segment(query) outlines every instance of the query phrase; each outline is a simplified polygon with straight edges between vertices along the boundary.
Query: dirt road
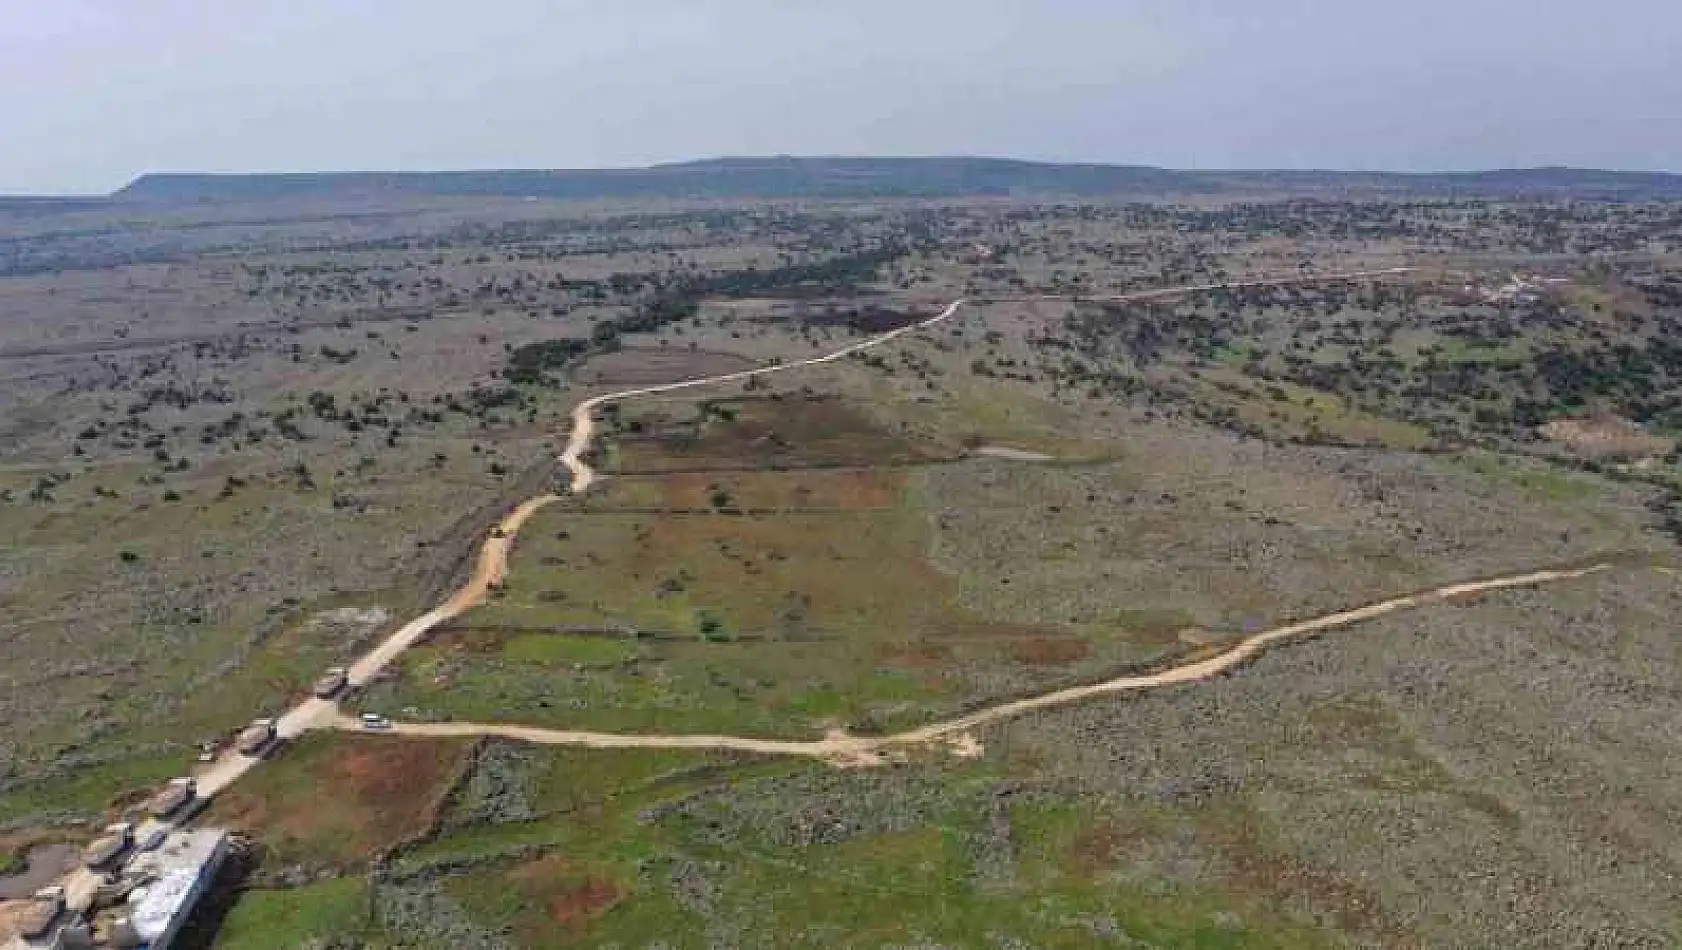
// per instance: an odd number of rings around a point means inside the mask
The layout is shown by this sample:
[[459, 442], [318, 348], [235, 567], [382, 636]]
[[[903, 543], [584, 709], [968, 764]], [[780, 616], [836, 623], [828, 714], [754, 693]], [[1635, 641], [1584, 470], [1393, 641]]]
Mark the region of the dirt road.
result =
[[1038, 462], [1054, 461], [1054, 457], [1048, 454], [1006, 446], [982, 446], [973, 450], [973, 455], [1013, 461]]
[[[543, 494], [516, 507], [485, 540], [471, 578], [444, 603], [407, 622], [350, 666], [350, 684], [365, 684], [434, 628], [483, 602], [485, 593], [508, 573], [508, 553], [526, 519], [563, 496]], [[693, 380], [621, 390], [585, 399], [572, 412], [572, 431], [559, 461], [572, 473], [571, 493], [584, 493], [595, 480], [595, 472], [583, 459], [595, 435], [595, 409], [619, 400], [727, 383], [834, 362], [950, 319], [965, 303], [959, 298], [934, 316], [812, 358]], [[596, 736], [591, 733], [547, 733], [539, 729], [531, 734], [575, 736], [568, 742], [632, 747], [733, 748], [834, 758], [890, 743], [894, 740], [859, 740], [850, 736], [833, 736], [821, 743], [782, 743], [721, 736]], [[1411, 271], [1411, 267], [1392, 267], [1383, 271], [1343, 272], [1138, 291], [1112, 299], [1155, 299], [1213, 289], [1386, 276]], [[308, 731], [344, 725], [335, 702], [310, 696], [275, 720], [280, 738], [294, 738]], [[196, 775], [199, 794], [208, 798], [235, 783], [262, 760], [229, 751]], [[1081, 696], [1052, 696], [1024, 701], [1023, 710], [1136, 686], [1105, 684], [1084, 690]], [[509, 730], [526, 731], [520, 726], [477, 726], [479, 735], [513, 735]], [[437, 726], [405, 725], [399, 731], [468, 728], [453, 724]], [[1005, 711], [998, 715], [1018, 715], [1018, 711]]]
[[[472, 577], [443, 604], [408, 622], [349, 667], [349, 680], [354, 686], [366, 683], [434, 628], [481, 603], [489, 589], [506, 577], [509, 552], [520, 529], [534, 513], [562, 497], [547, 493], [524, 502], [502, 520], [483, 545]], [[570, 493], [581, 494], [592, 486], [597, 474], [583, 459], [595, 437], [594, 411], [602, 405], [627, 399], [722, 384], [833, 362], [948, 320], [966, 303], [960, 298], [932, 317], [862, 340], [817, 357], [709, 377], [617, 391], [588, 398], [574, 407], [570, 437], [559, 459], [571, 474]], [[1353, 279], [1406, 273], [1412, 268], [1391, 269], [1164, 288], [1121, 295], [1118, 300], [1151, 299], [1223, 288]], [[288, 740], [314, 729], [343, 725], [335, 702], [310, 697], [277, 718], [277, 734]], [[201, 796], [210, 797], [232, 784], [262, 761], [229, 751], [196, 776]], [[830, 757], [856, 747], [856, 739], [832, 736], [823, 752], [806, 752]], [[742, 748], [759, 741], [726, 737], [699, 737], [723, 743], [712, 748]], [[773, 743], [758, 750], [790, 752], [789, 743]], [[658, 740], [682, 745], [693, 741], [693, 737], [673, 736]], [[646, 744], [643, 737], [624, 737], [629, 745]], [[814, 743], [795, 743], [804, 749]], [[511, 726], [482, 728], [517, 729]]]
[[1111, 295], [1062, 294], [1022, 294], [990, 295], [980, 298], [978, 302], [995, 303], [1043, 300], [1050, 301], [1107, 302], [1120, 303], [1142, 301], [1202, 292], [1272, 286], [1290, 286], [1399, 275], [1418, 272], [1420, 268], [1403, 266], [1390, 268], [1324, 273], [1305, 273], [1289, 277], [1258, 278], [1246, 280], [1217, 282], [1128, 292]]
[[934, 325], [951, 317], [965, 301], [960, 299], [951, 303], [941, 313], [929, 318], [867, 339], [821, 356], [787, 363], [782, 363], [716, 376], [625, 390], [593, 397], [580, 403], [573, 411], [571, 436], [559, 460], [572, 474], [570, 489], [575, 495], [586, 491], [595, 480], [595, 473], [582, 459], [594, 436], [594, 410], [603, 405], [632, 398], [720, 384], [832, 362], [861, 351], [885, 344], [902, 335]]
[[[645, 736], [557, 731], [514, 725], [459, 723], [400, 723], [391, 730], [404, 735], [491, 735], [528, 741], [608, 748], [698, 748], [812, 756], [841, 765], [878, 763], [911, 746], [947, 741], [959, 755], [977, 755], [981, 749], [968, 732], [976, 726], [1101, 694], [1201, 679], [1236, 665], [1277, 640], [1356, 621], [1432, 599], [1508, 586], [1543, 583], [1605, 569], [1601, 567], [1579, 572], [1548, 572], [1451, 588], [1351, 611], [1252, 637], [1222, 656], [1151, 676], [1126, 678], [1006, 704], [892, 737], [856, 737], [834, 732], [823, 740], [804, 742], [717, 736]], [[481, 603], [489, 589], [506, 577], [508, 556], [517, 533], [534, 513], [562, 497], [547, 493], [524, 502], [502, 520], [483, 545], [472, 577], [443, 604], [403, 625], [348, 668], [351, 684], [363, 685], [434, 628]], [[571, 473], [570, 493], [587, 492], [596, 474], [582, 459], [594, 436], [594, 409], [615, 401], [725, 383], [832, 362], [947, 320], [965, 303], [957, 299], [933, 317], [855, 343], [822, 356], [711, 377], [619, 391], [586, 399], [573, 410], [571, 436], [559, 460]], [[310, 696], [276, 720], [277, 735], [286, 740], [319, 728], [356, 729], [360, 724], [341, 715], [335, 702]], [[1134, 292], [1105, 300], [1143, 300], [1216, 289], [1350, 279], [1404, 273], [1412, 268], [1200, 285]], [[209, 800], [263, 762], [228, 750], [215, 762], [196, 773], [198, 796]], [[71, 908], [87, 908], [102, 877], [80, 868], [65, 878]], [[148, 827], [174, 824], [152, 821]]]
[[[595, 480], [595, 473], [582, 459], [594, 437], [594, 411], [602, 405], [632, 398], [720, 384], [832, 362], [862, 351], [888, 343], [902, 335], [929, 327], [951, 318], [966, 301], [959, 299], [935, 316], [876, 336], [818, 357], [715, 376], [624, 390], [592, 397], [580, 403], [572, 412], [572, 432], [559, 460], [572, 474], [570, 489], [574, 495], [586, 491]], [[1384, 269], [1194, 285], [1139, 291], [1108, 297], [1097, 297], [1085, 299], [1119, 302], [1147, 300], [1221, 289], [1238, 289], [1263, 286], [1281, 286], [1398, 275], [1413, 272], [1416, 268], [1396, 267]]]
[[1083, 298], [1096, 301], [1127, 302], [1224, 289], [1240, 289], [1269, 286], [1288, 286], [1385, 276], [1395, 276], [1415, 272], [1418, 268], [1408, 267], [1395, 267], [1383, 269], [1341, 272], [1323, 274], [1313, 273], [1300, 274], [1294, 277], [1272, 278], [1260, 278], [1251, 280], [1222, 282], [1130, 292], [1118, 295]]
[[[353, 685], [365, 684], [435, 627], [482, 603], [488, 591], [506, 578], [509, 553], [514, 539], [526, 521], [541, 508], [561, 499], [560, 495], [548, 494], [527, 500], [502, 519], [483, 544], [471, 578], [443, 604], [403, 625], [348, 668], [348, 680]], [[281, 739], [291, 739], [309, 731], [330, 725], [339, 714], [336, 702], [310, 696], [277, 719], [276, 732]], [[241, 755], [229, 749], [212, 765], [196, 775], [199, 796], [209, 798], [227, 787], [260, 763], [261, 759]]]
[[1602, 563], [1580, 568], [1537, 571], [1488, 580], [1447, 585], [1426, 592], [1404, 596], [1279, 627], [1244, 638], [1233, 647], [1213, 657], [1150, 674], [1123, 677], [1092, 685], [1072, 688], [993, 706], [955, 719], [933, 724], [885, 739], [886, 744], [917, 745], [951, 737], [985, 725], [1020, 716], [1028, 712], [1074, 703], [1097, 696], [1195, 682], [1232, 670], [1279, 643], [1336, 628], [1349, 626], [1395, 612], [1487, 592], [1515, 588], [1541, 586], [1585, 577], [1610, 570], [1612, 563]]
[[[833, 733], [818, 741], [770, 740], [728, 736], [684, 735], [641, 735], [546, 729], [517, 725], [462, 722], [436, 723], [393, 723], [389, 730], [400, 735], [435, 737], [500, 737], [535, 743], [605, 748], [709, 749], [813, 757], [844, 766], [867, 765], [890, 761], [910, 749], [946, 743], [965, 756], [981, 752], [971, 732], [977, 728], [1052, 707], [1068, 705], [1094, 697], [1202, 681], [1237, 668], [1274, 645], [1330, 629], [1345, 627], [1399, 611], [1492, 591], [1544, 585], [1579, 579], [1612, 569], [1609, 562], [1582, 568], [1540, 571], [1481, 581], [1449, 585], [1271, 629], [1248, 637], [1218, 655], [1154, 673], [1124, 677], [996, 705], [962, 716], [890, 736], [867, 737]], [[330, 723], [339, 729], [359, 730], [357, 721], [341, 717]]]

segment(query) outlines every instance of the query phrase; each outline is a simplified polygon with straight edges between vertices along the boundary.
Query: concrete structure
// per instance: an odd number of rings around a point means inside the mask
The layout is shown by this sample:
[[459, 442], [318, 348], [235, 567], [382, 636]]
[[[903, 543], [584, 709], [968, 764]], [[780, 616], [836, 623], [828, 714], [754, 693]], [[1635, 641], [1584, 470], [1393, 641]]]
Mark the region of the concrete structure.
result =
[[[149, 950], [167, 950], [198, 902], [210, 885], [227, 854], [229, 840], [227, 832], [221, 829], [179, 830], [169, 834], [157, 848], [137, 855], [124, 870], [124, 876], [139, 882], [127, 897], [127, 924]], [[113, 937], [119, 929], [113, 920]]]
[[137, 830], [120, 834], [129, 844], [107, 863], [121, 865], [118, 869], [98, 874], [84, 870], [71, 875], [77, 884], [74, 896], [61, 887], [45, 889], [32, 900], [0, 903], [0, 950], [167, 950], [214, 879], [229, 849], [229, 835], [222, 829], [185, 830], [151, 820]]

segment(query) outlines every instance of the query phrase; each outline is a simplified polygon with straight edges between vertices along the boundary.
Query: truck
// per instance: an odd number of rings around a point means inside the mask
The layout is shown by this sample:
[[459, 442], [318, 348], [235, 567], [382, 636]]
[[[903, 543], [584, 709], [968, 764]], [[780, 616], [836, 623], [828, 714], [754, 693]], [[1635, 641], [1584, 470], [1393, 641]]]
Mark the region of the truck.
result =
[[323, 699], [332, 699], [343, 691], [348, 684], [348, 671], [343, 667], [330, 667], [314, 684], [313, 692], [316, 697]]
[[234, 747], [239, 754], [247, 756], [257, 756], [263, 753], [277, 737], [275, 720], [271, 718], [260, 718], [253, 721], [235, 740]]
[[83, 853], [83, 863], [89, 870], [100, 871], [108, 869], [115, 865], [124, 853], [128, 851], [133, 841], [133, 826], [127, 822], [110, 825], [106, 828], [104, 834], [87, 846]]
[[37, 891], [32, 899], [13, 919], [13, 928], [22, 939], [21, 946], [32, 946], [45, 939], [66, 907], [66, 891], [63, 886], [53, 885]]
[[145, 804], [145, 811], [153, 817], [160, 819], [165, 819], [182, 811], [193, 802], [196, 796], [196, 781], [190, 777], [180, 777], [172, 780]]

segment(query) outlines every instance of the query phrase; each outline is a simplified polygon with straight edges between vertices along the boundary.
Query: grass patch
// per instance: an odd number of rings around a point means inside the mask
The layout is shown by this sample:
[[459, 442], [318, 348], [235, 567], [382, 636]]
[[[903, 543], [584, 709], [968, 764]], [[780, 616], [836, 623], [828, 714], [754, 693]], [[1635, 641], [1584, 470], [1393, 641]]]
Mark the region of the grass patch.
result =
[[1446, 336], [1436, 337], [1435, 346], [1439, 349], [1434, 358], [1440, 363], [1458, 364], [1477, 363], [1493, 363], [1505, 360], [1521, 359], [1529, 356], [1528, 347], [1514, 343]]
[[[519, 539], [505, 588], [462, 620], [478, 630], [539, 631], [502, 641], [447, 635], [404, 655], [399, 681], [372, 690], [364, 705], [383, 711], [413, 708], [426, 716], [613, 731], [714, 732], [810, 738], [837, 722], [878, 729], [916, 724], [965, 699], [966, 680], [946, 667], [906, 671], [904, 658], [936, 650], [955, 665], [992, 665], [1052, 678], [1087, 658], [1087, 646], [1057, 630], [991, 621], [957, 604], [957, 583], [927, 562], [931, 527], [921, 499], [898, 473], [757, 472], [740, 489], [733, 474], [675, 478], [653, 511], [634, 513], [555, 507], [537, 514]], [[716, 493], [767, 503], [748, 512], [691, 511], [688, 505]], [[627, 631], [625, 638], [562, 635], [585, 629]], [[640, 500], [653, 496], [649, 479], [633, 489]], [[668, 501], [688, 513], [660, 514]]]
[[1515, 487], [1537, 499], [1552, 502], [1582, 502], [1604, 497], [1608, 491], [1606, 485], [1595, 476], [1565, 472], [1537, 461], [1523, 460], [1481, 451], [1471, 451], [1454, 457], [1455, 462], [1467, 469], [1498, 483]]
[[831, 396], [791, 394], [756, 398], [711, 399], [681, 410], [630, 408], [604, 413], [610, 463], [616, 468], [635, 472], [704, 470], [726, 468], [831, 465], [875, 465], [939, 459], [949, 454], [941, 447], [908, 440], [888, 432], [857, 409]]
[[68, 770], [64, 774], [32, 781], [6, 790], [0, 797], [0, 821], [11, 821], [32, 815], [73, 811], [106, 813], [156, 790], [156, 786], [185, 772], [190, 765], [189, 756], [183, 753], [120, 760]]
[[1257, 380], [1221, 365], [1202, 370], [1200, 376], [1188, 381], [1194, 396], [1209, 404], [1229, 409], [1242, 421], [1283, 437], [1328, 438], [1355, 444], [1378, 444], [1399, 449], [1416, 449], [1431, 444], [1431, 434], [1422, 427], [1363, 410], [1334, 395], [1282, 380]]
[[636, 645], [630, 642], [604, 638], [568, 637], [537, 634], [525, 634], [513, 638], [503, 648], [503, 656], [508, 662], [541, 665], [565, 664], [606, 665], [623, 663], [639, 655]]
[[[1260, 899], [1115, 873], [1126, 861], [1121, 849], [1093, 846], [1112, 819], [1083, 804], [1034, 801], [1008, 805], [1006, 839], [1000, 841], [991, 775], [985, 767], [924, 774], [912, 796], [937, 803], [933, 814], [827, 842], [809, 823], [846, 829], [862, 817], [873, 775], [841, 780], [843, 799], [822, 795], [827, 783], [788, 784], [811, 766], [784, 767], [757, 781], [734, 775], [727, 798], [680, 798], [666, 789], [543, 822], [545, 851], [450, 878], [444, 886], [480, 925], [507, 930], [528, 947], [685, 945], [696, 937], [716, 945], [802, 947], [901, 945], [1087, 947], [1126, 937], [1149, 945], [1206, 948], [1329, 946], [1324, 935]], [[696, 802], [661, 809], [658, 802]], [[788, 841], [789, 833], [816, 839]]]
[[286, 890], [257, 890], [244, 893], [225, 918], [215, 944], [218, 950], [290, 950], [358, 933], [366, 928], [368, 907], [367, 885], [361, 879], [339, 878]]

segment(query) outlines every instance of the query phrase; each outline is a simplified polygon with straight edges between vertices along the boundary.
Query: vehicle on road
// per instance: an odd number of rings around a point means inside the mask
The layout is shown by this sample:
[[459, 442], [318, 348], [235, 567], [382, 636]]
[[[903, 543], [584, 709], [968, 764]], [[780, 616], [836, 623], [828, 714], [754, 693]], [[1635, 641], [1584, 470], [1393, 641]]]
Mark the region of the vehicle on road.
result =
[[260, 756], [277, 738], [276, 721], [271, 718], [260, 718], [253, 721], [235, 740], [234, 748], [239, 754], [247, 756]]
[[134, 829], [132, 824], [125, 822], [107, 826], [104, 835], [87, 846], [83, 853], [83, 865], [90, 870], [99, 871], [114, 867], [120, 857], [127, 852], [134, 843], [133, 834]]
[[146, 812], [155, 818], [162, 819], [168, 818], [185, 810], [194, 803], [196, 796], [196, 781], [190, 777], [172, 778], [172, 781], [144, 804]]
[[360, 723], [364, 729], [373, 730], [384, 730], [391, 728], [391, 722], [384, 717], [376, 713], [366, 712], [360, 715]]
[[348, 684], [348, 671], [342, 667], [331, 667], [314, 683], [313, 692], [316, 697], [323, 699], [332, 699], [343, 691]]

